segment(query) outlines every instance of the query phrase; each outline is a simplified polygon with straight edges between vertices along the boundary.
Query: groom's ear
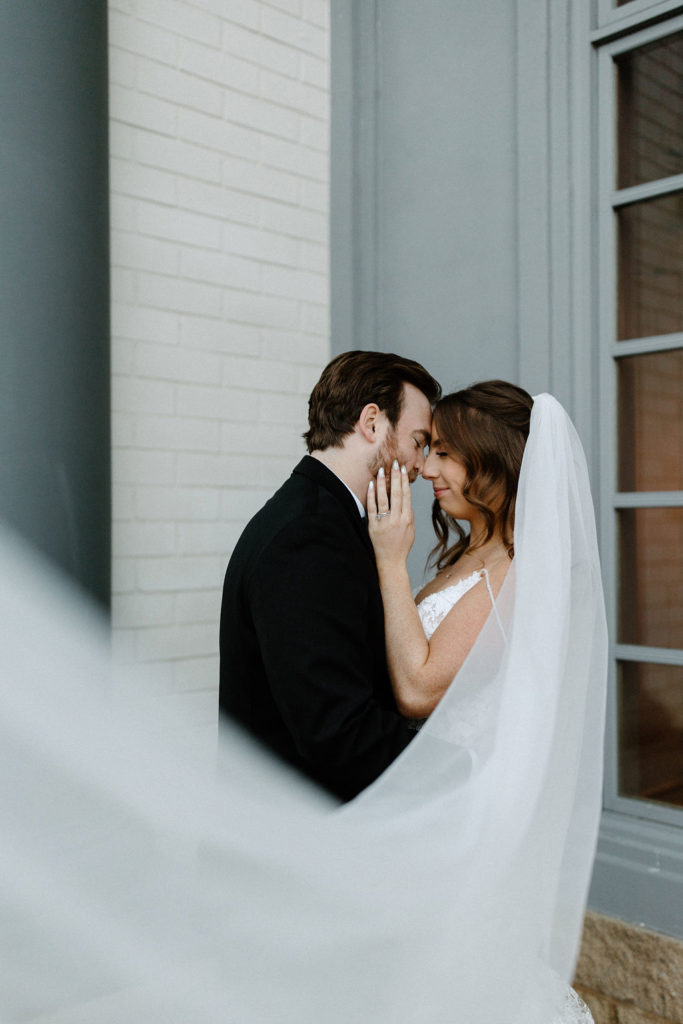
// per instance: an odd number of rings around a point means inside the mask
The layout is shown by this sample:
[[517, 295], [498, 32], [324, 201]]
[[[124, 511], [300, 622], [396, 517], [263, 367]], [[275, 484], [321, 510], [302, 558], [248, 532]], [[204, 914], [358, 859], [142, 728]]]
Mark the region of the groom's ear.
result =
[[368, 403], [362, 410], [357, 425], [360, 434], [369, 442], [374, 443], [379, 440], [378, 431], [383, 414], [376, 403]]

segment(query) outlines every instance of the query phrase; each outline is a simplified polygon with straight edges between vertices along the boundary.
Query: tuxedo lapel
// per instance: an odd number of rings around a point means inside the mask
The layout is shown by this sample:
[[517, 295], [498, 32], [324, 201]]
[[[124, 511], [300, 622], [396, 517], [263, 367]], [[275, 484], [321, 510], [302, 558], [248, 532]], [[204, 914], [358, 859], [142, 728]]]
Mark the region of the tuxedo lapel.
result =
[[305, 456], [292, 472], [303, 475], [314, 481], [318, 485], [323, 487], [332, 494], [352, 523], [371, 559], [375, 562], [374, 551], [369, 537], [367, 516], [362, 518], [352, 495], [346, 485], [330, 470], [320, 461], [309, 456]]
[[367, 515], [364, 517], [358, 517], [357, 528], [363, 542], [374, 562], [375, 561], [374, 550], [369, 535], [369, 524]]

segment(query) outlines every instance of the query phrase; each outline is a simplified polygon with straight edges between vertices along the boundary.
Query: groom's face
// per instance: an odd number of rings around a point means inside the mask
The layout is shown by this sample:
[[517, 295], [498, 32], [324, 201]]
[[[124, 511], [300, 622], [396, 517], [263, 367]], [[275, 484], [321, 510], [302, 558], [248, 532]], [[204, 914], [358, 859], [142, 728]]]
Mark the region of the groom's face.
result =
[[387, 483], [390, 484], [390, 471], [394, 458], [398, 460], [399, 466], [405, 465], [411, 484], [421, 474], [425, 459], [425, 450], [430, 443], [431, 421], [431, 409], [429, 401], [424, 394], [411, 384], [405, 384], [403, 407], [398, 421], [394, 427], [386, 421], [384, 437], [370, 468], [374, 477], [382, 466], [387, 474]]

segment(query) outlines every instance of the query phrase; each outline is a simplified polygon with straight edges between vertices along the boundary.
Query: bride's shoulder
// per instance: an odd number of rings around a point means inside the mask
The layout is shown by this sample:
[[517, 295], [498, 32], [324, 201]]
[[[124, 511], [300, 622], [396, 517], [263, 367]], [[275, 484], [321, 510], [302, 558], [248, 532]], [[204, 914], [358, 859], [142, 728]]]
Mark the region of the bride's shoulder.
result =
[[492, 561], [487, 567], [487, 571], [492, 581], [494, 580], [502, 582], [505, 578], [514, 561], [507, 553]]

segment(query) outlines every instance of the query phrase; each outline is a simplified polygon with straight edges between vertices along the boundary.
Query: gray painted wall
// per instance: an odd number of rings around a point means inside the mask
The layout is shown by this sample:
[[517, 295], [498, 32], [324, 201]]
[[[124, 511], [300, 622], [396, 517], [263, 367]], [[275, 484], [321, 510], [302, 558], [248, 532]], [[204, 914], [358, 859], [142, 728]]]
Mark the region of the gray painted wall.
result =
[[[514, 7], [506, 0], [484, 4], [453, 4], [451, 0], [434, 0], [426, 5], [387, 0], [353, 0], [332, 5], [333, 113], [332, 144], [333, 348], [340, 352], [353, 344], [423, 357], [449, 390], [493, 373], [512, 378], [517, 373], [515, 84]], [[347, 129], [350, 114], [355, 128]]]
[[104, 604], [109, 605], [110, 579], [109, 307], [108, 235], [107, 0], [11, 1], [0, 4], [0, 312], [2, 364], [0, 375], [0, 517], [43, 551]]
[[517, 372], [516, 339], [514, 104], [512, 9], [511, 4], [457, 4], [441, 0], [428, 4], [382, 4], [377, 29], [380, 56], [378, 89], [379, 105], [376, 191], [379, 209], [377, 232], [378, 345], [421, 355], [449, 391], [491, 375], [512, 378]]

